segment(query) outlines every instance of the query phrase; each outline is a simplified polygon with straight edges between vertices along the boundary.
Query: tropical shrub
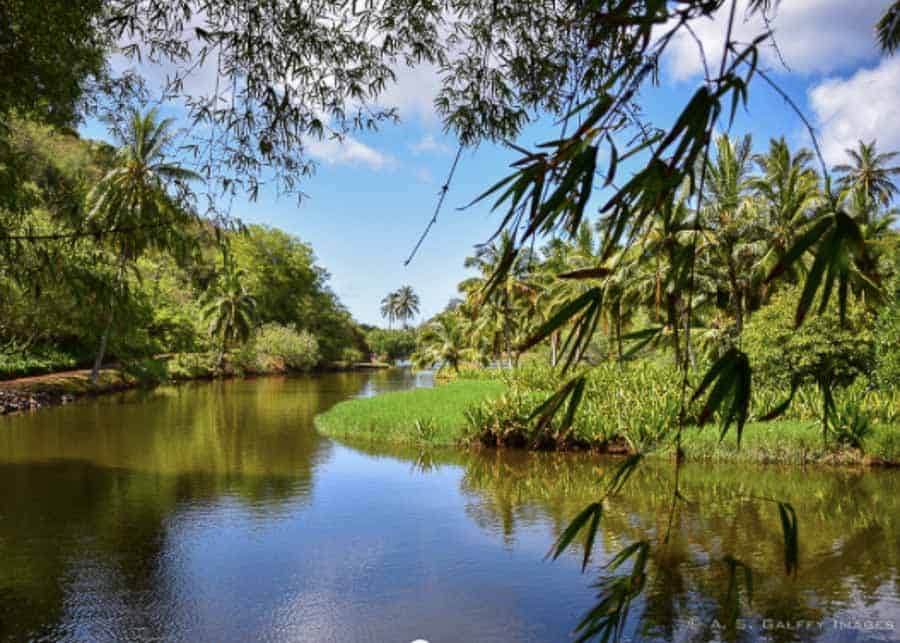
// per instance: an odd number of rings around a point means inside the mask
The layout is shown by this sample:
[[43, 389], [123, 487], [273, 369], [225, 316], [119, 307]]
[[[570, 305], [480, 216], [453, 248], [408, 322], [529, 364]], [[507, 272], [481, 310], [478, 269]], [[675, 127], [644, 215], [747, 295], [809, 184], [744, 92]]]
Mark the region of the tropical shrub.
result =
[[345, 347], [342, 352], [341, 357], [342, 361], [350, 363], [359, 363], [365, 361], [365, 357], [362, 351], [354, 347]]
[[408, 358], [416, 349], [416, 336], [414, 332], [409, 330], [388, 330], [375, 328], [366, 334], [365, 340], [371, 351], [386, 361]]
[[795, 328], [795, 314], [800, 294], [799, 287], [789, 287], [775, 294], [769, 304], [756, 312], [745, 327], [741, 342], [742, 348], [749, 356], [756, 385], [787, 390], [793, 382], [817, 382], [824, 377], [832, 384], [847, 385], [859, 375], [870, 372], [874, 357], [873, 318], [859, 303], [848, 304], [845, 323], [841, 324], [835, 301], [823, 314], [816, 314], [815, 308], [800, 328]]
[[876, 324], [874, 336], [875, 370], [876, 380], [879, 385], [886, 388], [900, 386], [900, 300], [893, 298], [880, 313]]
[[320, 356], [317, 338], [307, 331], [297, 331], [292, 328], [273, 323], [261, 326], [238, 352], [236, 358], [237, 366], [243, 370], [253, 372], [309, 371], [319, 362]]

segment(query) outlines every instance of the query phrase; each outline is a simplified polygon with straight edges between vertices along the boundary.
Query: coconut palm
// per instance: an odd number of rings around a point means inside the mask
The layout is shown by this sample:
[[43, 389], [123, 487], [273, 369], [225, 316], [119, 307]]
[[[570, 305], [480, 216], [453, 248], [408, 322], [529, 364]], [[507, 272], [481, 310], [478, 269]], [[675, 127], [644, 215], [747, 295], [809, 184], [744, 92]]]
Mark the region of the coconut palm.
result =
[[392, 328], [393, 321], [396, 319], [397, 307], [396, 292], [391, 292], [381, 300], [381, 307], [380, 309], [382, 317], [388, 319], [389, 329]]
[[839, 180], [839, 185], [846, 191], [860, 189], [876, 203], [882, 206], [888, 206], [897, 192], [897, 187], [891, 177], [900, 175], [900, 165], [890, 165], [898, 155], [898, 152], [884, 153], [879, 154], [875, 140], [868, 143], [859, 140], [857, 149], [846, 149], [847, 153], [850, 157], [852, 163], [835, 166], [834, 171], [843, 175]]
[[726, 134], [716, 138], [716, 157], [708, 160], [703, 199], [703, 222], [709, 229], [710, 267], [718, 271], [721, 283], [727, 284], [729, 300], [735, 320], [736, 334], [741, 335], [745, 319], [754, 306], [759, 306], [757, 289], [761, 286], [764, 276], [760, 268], [760, 260], [765, 254], [765, 230], [757, 203], [751, 196], [751, 139], [748, 135], [733, 141]]
[[207, 293], [203, 312], [204, 318], [209, 321], [209, 334], [216, 338], [219, 346], [216, 362], [216, 366], [221, 366], [226, 351], [231, 345], [246, 341], [251, 335], [256, 315], [256, 300], [244, 287], [245, 272], [235, 268], [226, 257], [225, 268], [215, 285]]
[[[814, 218], [814, 210], [822, 198], [819, 188], [819, 176], [809, 166], [814, 156], [807, 148], [792, 154], [784, 138], [770, 140], [768, 153], [757, 155], [754, 160], [761, 174], [750, 181], [760, 207], [760, 214], [763, 218], [768, 246], [766, 253], [760, 260], [760, 269], [767, 274], [783, 259], [796, 240]], [[793, 264], [788, 277], [796, 280], [798, 264]]]
[[493, 280], [496, 270], [512, 250], [513, 240], [505, 230], [496, 242], [479, 247], [474, 256], [466, 258], [464, 265], [468, 268], [476, 268], [480, 274], [461, 283], [459, 289], [467, 295], [467, 307], [474, 319], [472, 327], [473, 341], [490, 345], [495, 356], [505, 352], [510, 367], [518, 359], [515, 347], [527, 332], [536, 301], [538, 290], [529, 280], [532, 275], [531, 271], [537, 262], [529, 251], [523, 251], [517, 256], [510, 268], [498, 282]]
[[104, 175], [90, 192], [87, 199], [87, 225], [110, 236], [115, 257], [115, 275], [104, 327], [91, 376], [92, 381], [96, 383], [114, 320], [115, 302], [126, 292], [125, 277], [127, 267], [149, 248], [170, 250], [184, 240], [183, 229], [193, 217], [187, 204], [189, 182], [200, 177], [167, 158], [169, 149], [175, 137], [172, 119], [159, 120], [156, 109], [143, 113], [133, 110], [120, 137], [121, 146], [116, 154], [113, 167]]
[[419, 347], [412, 357], [413, 363], [420, 368], [430, 368], [436, 364], [449, 365], [455, 372], [459, 372], [459, 366], [462, 361], [477, 358], [476, 352], [470, 346], [470, 339], [466, 320], [461, 314], [454, 312], [446, 312], [437, 316], [423, 328], [419, 340]]
[[405, 285], [393, 293], [393, 300], [394, 316], [402, 323], [404, 328], [407, 328], [407, 322], [418, 314], [420, 302], [419, 296], [415, 293], [411, 286]]

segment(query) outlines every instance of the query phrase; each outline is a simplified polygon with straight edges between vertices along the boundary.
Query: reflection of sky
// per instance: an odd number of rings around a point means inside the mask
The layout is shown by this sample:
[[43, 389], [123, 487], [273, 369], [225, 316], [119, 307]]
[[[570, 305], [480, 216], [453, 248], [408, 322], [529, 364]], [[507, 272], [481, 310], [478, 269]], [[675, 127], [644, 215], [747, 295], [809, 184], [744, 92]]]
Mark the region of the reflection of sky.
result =
[[[432, 454], [435, 466], [422, 472], [414, 463], [416, 453], [371, 455], [314, 435], [310, 414], [361, 390], [386, 391], [413, 385], [409, 371], [379, 371], [368, 375], [246, 382], [178, 389], [172, 400], [156, 394], [138, 404], [91, 403], [21, 418], [0, 436], [0, 561], [0, 639], [11, 636], [10, 623], [41, 628], [34, 632], [52, 640], [381, 641], [565, 641], [594, 596], [589, 586], [611, 550], [659, 527], [657, 466], [649, 467], [634, 495], [607, 507], [603, 525], [613, 531], [599, 540], [591, 572], [579, 574], [579, 547], [554, 563], [542, 560], [554, 536], [584, 500], [606, 462], [585, 456], [501, 452]], [[894, 511], [900, 479], [896, 472], [871, 472], [850, 476], [835, 470], [799, 471], [696, 467], [685, 469], [686, 491], [699, 502], [711, 481], [728, 490], [749, 470], [808, 500], [801, 512], [801, 558], [800, 577], [786, 582], [780, 567], [777, 521], [758, 520], [750, 504], [705, 511], [683, 510], [686, 558], [682, 588], [670, 577], [661, 580], [663, 599], [649, 593], [634, 605], [633, 617], [675, 595], [673, 615], [715, 619], [721, 582], [697, 563], [717, 564], [727, 542], [741, 541], [746, 560], [775, 560], [777, 568], [757, 570], [754, 627], [761, 615], [900, 622]], [[828, 628], [829, 621], [814, 635], [823, 640], [890, 640], [897, 633]], [[820, 521], [811, 514], [834, 497], [855, 508]], [[823, 526], [825, 538], [814, 538], [815, 523]], [[676, 638], [691, 635], [682, 624]], [[154, 417], [142, 426], [141, 413]], [[206, 462], [209, 454], [228, 456]]]
[[[580, 578], [573, 564], [546, 564], [530, 549], [504, 549], [500, 540], [465, 518], [466, 499], [459, 492], [462, 469], [444, 465], [426, 475], [411, 470], [409, 463], [387, 458], [375, 459], [338, 446], [329, 462], [317, 469], [312, 504], [284, 508], [277, 518], [262, 517], [227, 501], [205, 512], [187, 512], [171, 523], [164, 567], [165, 586], [177, 589], [171, 598], [184, 608], [177, 611], [177, 630], [188, 639], [220, 640], [411, 641], [419, 637], [434, 641], [531, 640], [563, 640], [579, 613], [588, 606], [587, 578]], [[537, 527], [522, 538], [547, 543], [547, 528]]]

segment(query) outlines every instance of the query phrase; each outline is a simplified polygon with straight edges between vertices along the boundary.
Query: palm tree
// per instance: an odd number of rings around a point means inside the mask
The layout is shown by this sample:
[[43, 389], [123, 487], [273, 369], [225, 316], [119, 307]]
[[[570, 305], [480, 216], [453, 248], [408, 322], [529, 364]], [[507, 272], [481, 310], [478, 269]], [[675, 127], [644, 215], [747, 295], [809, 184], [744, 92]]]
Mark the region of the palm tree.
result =
[[[750, 181], [759, 203], [769, 247], [760, 261], [760, 269], [767, 274], [784, 258], [788, 251], [814, 218], [814, 210], [822, 198], [819, 188], [819, 176], [809, 165], [813, 158], [813, 153], [806, 149], [799, 150], [796, 154], [792, 154], [784, 138], [770, 140], [769, 151], [753, 158], [761, 174]], [[796, 278], [797, 269], [792, 264], [790, 277]]]
[[466, 258], [464, 264], [466, 268], [476, 268], [480, 274], [461, 283], [459, 289], [467, 295], [467, 308], [474, 318], [473, 341], [483, 340], [492, 347], [495, 357], [504, 352], [511, 367], [519, 357], [514, 347], [527, 331], [531, 315], [535, 310], [536, 297], [538, 290], [530, 280], [535, 262], [531, 253], [527, 251], [520, 252], [509, 269], [499, 282], [492, 281], [497, 268], [512, 251], [514, 241], [505, 230], [496, 242], [478, 247], [474, 256]]
[[380, 309], [382, 317], [388, 319], [389, 329], [391, 328], [397, 312], [397, 300], [395, 292], [391, 292], [381, 300], [381, 307]]
[[466, 359], [474, 359], [476, 352], [468, 346], [470, 339], [466, 322], [461, 314], [454, 312], [446, 312], [437, 316], [423, 329], [419, 339], [419, 346], [412, 358], [413, 363], [420, 368], [429, 368], [435, 364], [439, 363], [450, 366], [455, 372], [459, 373], [459, 364]]
[[765, 232], [758, 205], [751, 197], [751, 139], [749, 135], [733, 141], [726, 134], [716, 138], [716, 157], [707, 161], [706, 183], [704, 188], [703, 223], [710, 228], [709, 248], [713, 256], [709, 265], [720, 272], [721, 282], [727, 284], [729, 298], [735, 320], [736, 334], [741, 334], [746, 316], [758, 302], [755, 290], [761, 285], [763, 276], [758, 263], [765, 253]]
[[226, 256], [225, 267], [216, 285], [207, 291], [206, 300], [203, 310], [204, 318], [210, 321], [209, 334], [218, 339], [219, 347], [215, 366], [221, 366], [227, 348], [232, 344], [246, 341], [251, 335], [256, 314], [256, 300], [246, 289], [243, 284], [245, 272], [235, 268]]
[[411, 286], [405, 285], [393, 293], [394, 303], [394, 316], [402, 323], [404, 328], [407, 328], [407, 321], [415, 317], [419, 312], [420, 298], [413, 290]]
[[92, 382], [97, 381], [114, 319], [115, 303], [127, 289], [125, 282], [126, 268], [149, 248], [168, 250], [184, 239], [181, 228], [194, 218], [187, 205], [188, 182], [200, 177], [167, 158], [169, 148], [175, 137], [172, 118], [159, 121], [156, 109], [143, 113], [134, 109], [120, 138], [121, 146], [116, 155], [114, 165], [88, 194], [87, 203], [88, 210], [87, 223], [99, 233], [112, 234], [116, 263], [115, 275], [107, 310], [105, 324], [91, 375]]
[[882, 206], [888, 206], [897, 192], [897, 188], [891, 177], [900, 175], [900, 165], [888, 165], [898, 156], [897, 152], [879, 154], [877, 150], [876, 141], [874, 140], [867, 144], [859, 140], [857, 149], [846, 149], [851, 160], [851, 164], [842, 164], [835, 167], [834, 171], [843, 175], [839, 180], [839, 185], [847, 192], [859, 188], [875, 202]]

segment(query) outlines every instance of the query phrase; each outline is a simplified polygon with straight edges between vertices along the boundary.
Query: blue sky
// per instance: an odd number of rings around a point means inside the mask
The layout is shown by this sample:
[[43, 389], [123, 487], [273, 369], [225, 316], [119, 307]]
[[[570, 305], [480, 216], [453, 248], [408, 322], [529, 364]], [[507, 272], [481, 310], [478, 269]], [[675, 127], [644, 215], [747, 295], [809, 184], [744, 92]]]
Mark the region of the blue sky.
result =
[[[512, 154], [499, 146], [486, 144], [463, 153], [443, 211], [411, 265], [402, 264], [431, 217], [439, 191], [452, 162], [457, 142], [445, 134], [431, 104], [440, 82], [433, 68], [401, 69], [397, 86], [389, 88], [383, 102], [399, 107], [401, 124], [384, 126], [379, 132], [354, 135], [343, 142], [310, 143], [307, 151], [319, 162], [315, 175], [300, 187], [308, 197], [298, 205], [294, 197], [277, 198], [273, 191], [264, 189], [256, 203], [238, 199], [231, 212], [247, 223], [259, 223], [284, 229], [312, 245], [320, 262], [331, 274], [331, 286], [358, 321], [380, 325], [379, 302], [387, 292], [408, 283], [421, 295], [422, 319], [439, 312], [456, 293], [456, 284], [466, 277], [462, 260], [494, 232], [498, 221], [483, 204], [461, 212], [457, 209], [507, 173]], [[776, 37], [787, 71], [772, 48], [765, 50], [761, 67], [770, 70], [815, 125], [828, 164], [842, 162], [842, 150], [859, 139], [878, 138], [881, 149], [900, 150], [900, 57], [880, 59], [874, 47], [873, 26], [889, 0], [785, 0], [774, 19]], [[702, 71], [695, 44], [687, 39], [675, 42], [664, 65], [660, 86], [644, 94], [646, 114], [656, 125], [666, 126], [695, 90]], [[733, 134], [753, 133], [755, 148], [762, 150], [771, 136], [785, 136], [793, 145], [810, 145], [801, 122], [774, 92], [758, 80], [751, 88], [749, 109], [739, 115], [732, 129]], [[722, 21], [708, 21], [695, 26], [709, 59], [714, 59], [724, 37]], [[528, 126], [517, 143], [527, 146], [555, 137], [559, 130], [545, 117]], [[762, 25], [740, 21], [735, 37], [749, 40]], [[101, 138], [104, 130], [96, 123], [87, 123], [83, 134]]]

